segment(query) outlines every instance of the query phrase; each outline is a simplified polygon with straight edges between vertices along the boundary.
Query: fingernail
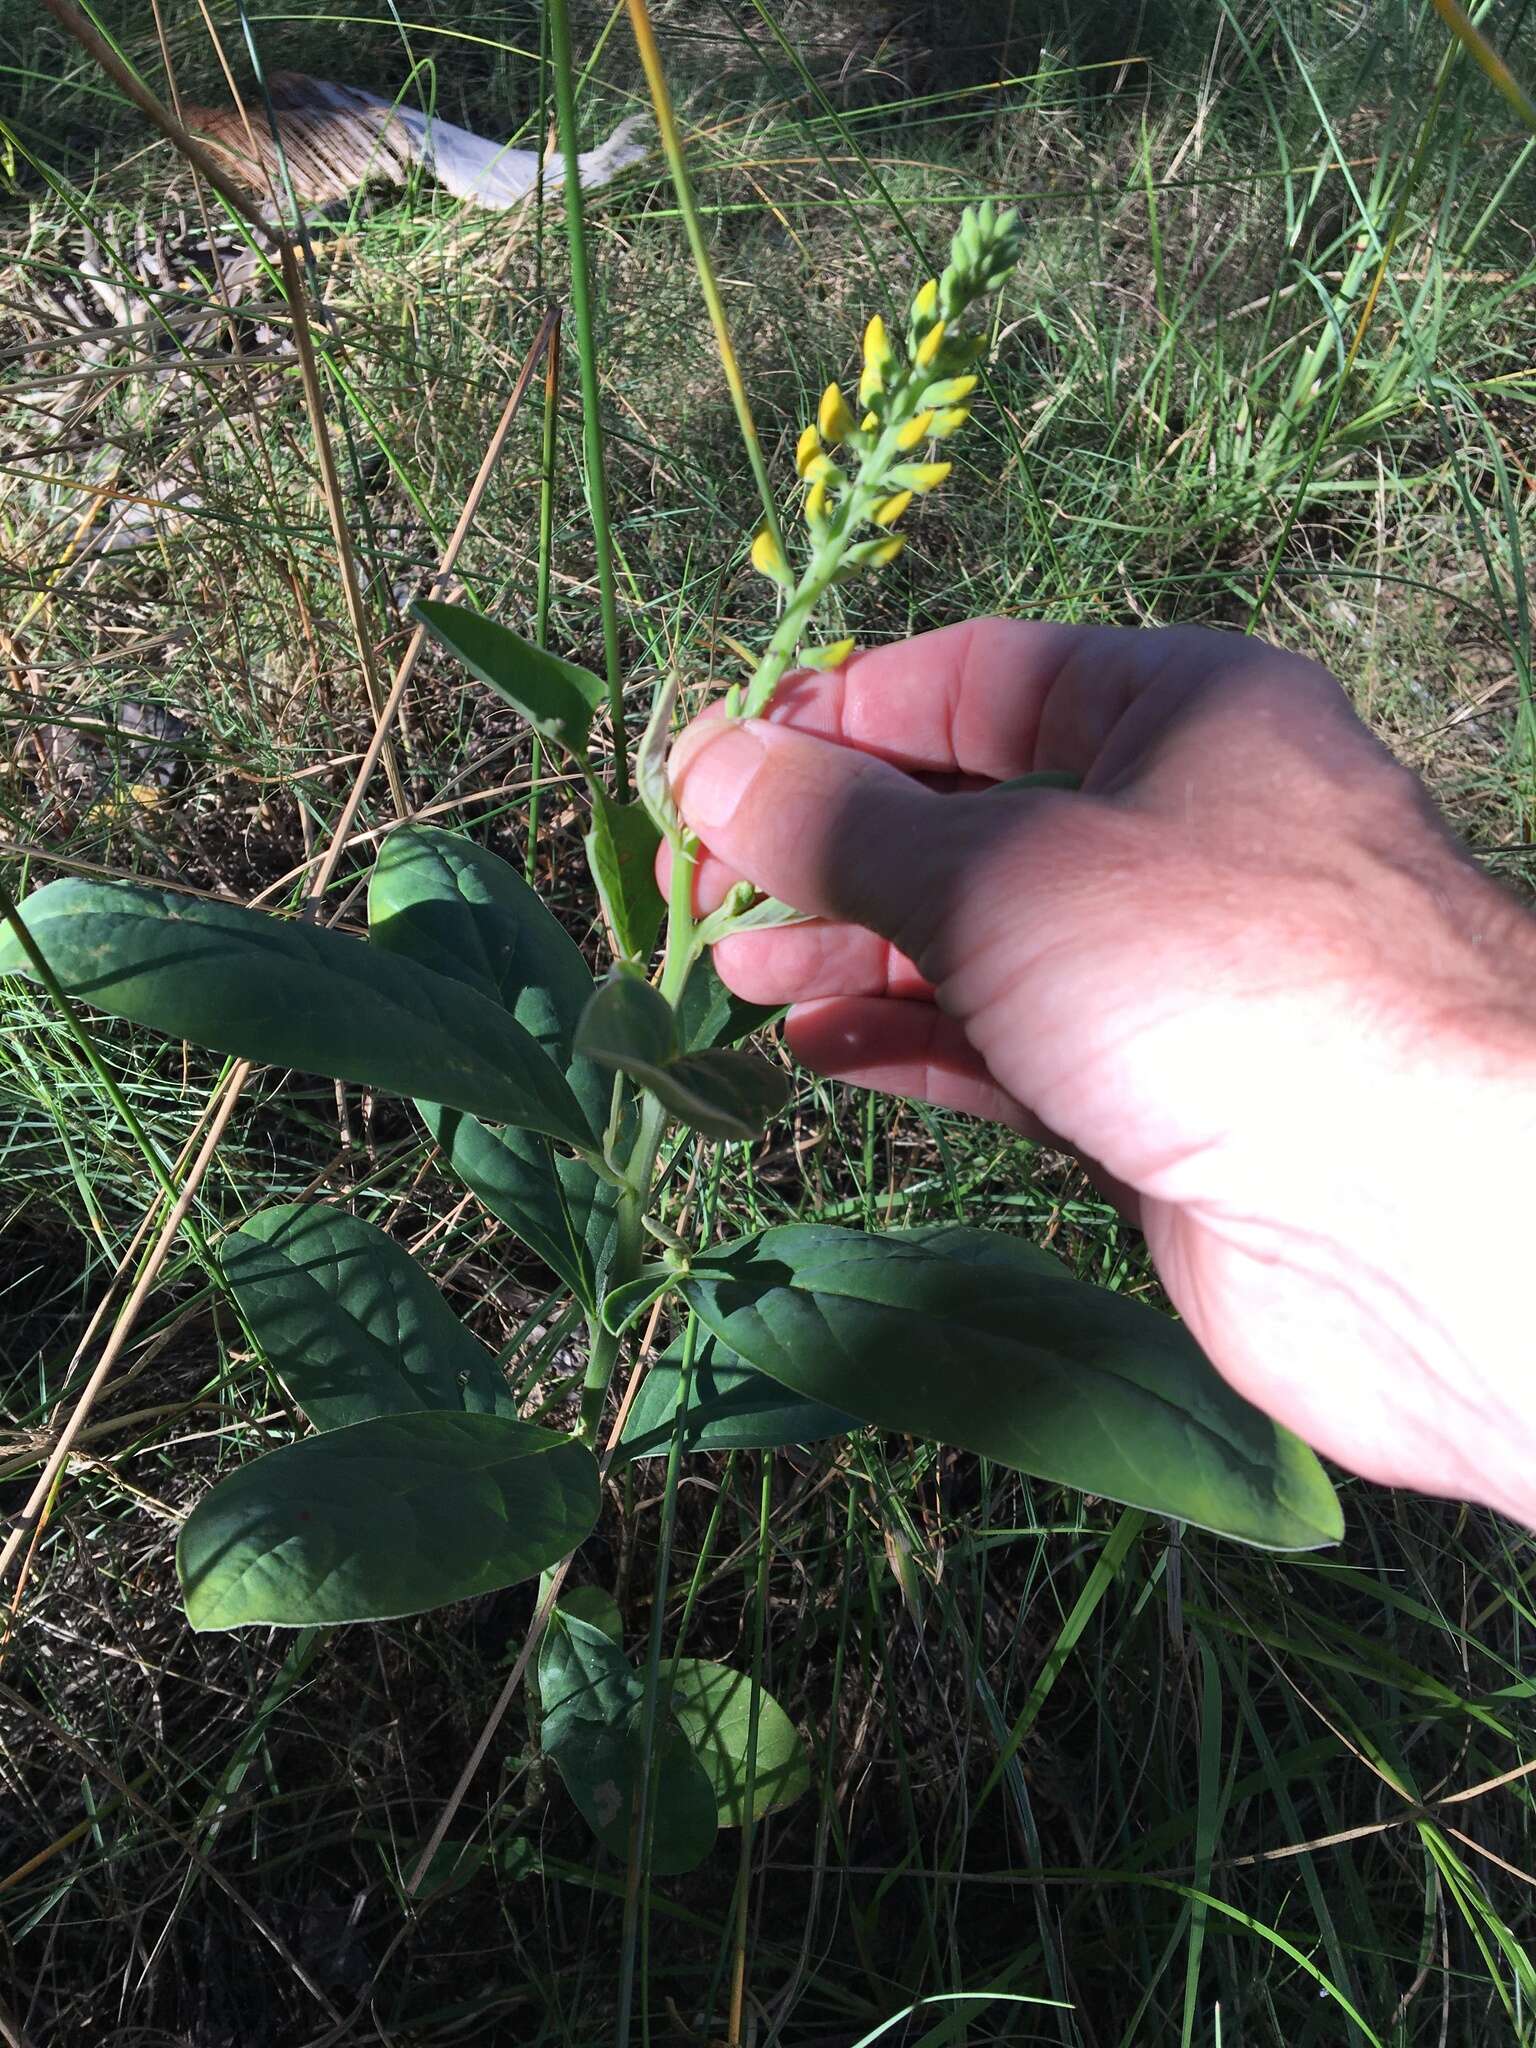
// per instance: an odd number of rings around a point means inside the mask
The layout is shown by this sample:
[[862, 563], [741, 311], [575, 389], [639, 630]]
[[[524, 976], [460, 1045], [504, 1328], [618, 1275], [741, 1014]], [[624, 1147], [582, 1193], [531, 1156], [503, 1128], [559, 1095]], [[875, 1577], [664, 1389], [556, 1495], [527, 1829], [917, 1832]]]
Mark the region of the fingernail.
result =
[[732, 819], [764, 758], [764, 749], [753, 726], [733, 721], [713, 720], [693, 725], [674, 745], [669, 765], [670, 781], [678, 803], [690, 826], [704, 837]]

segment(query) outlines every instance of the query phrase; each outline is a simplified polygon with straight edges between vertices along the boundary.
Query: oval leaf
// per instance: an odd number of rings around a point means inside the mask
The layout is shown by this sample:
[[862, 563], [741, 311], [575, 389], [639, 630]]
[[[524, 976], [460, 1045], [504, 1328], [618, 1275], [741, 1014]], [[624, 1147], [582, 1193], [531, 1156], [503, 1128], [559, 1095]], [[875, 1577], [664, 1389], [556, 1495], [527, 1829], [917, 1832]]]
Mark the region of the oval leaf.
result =
[[789, 1098], [783, 1073], [751, 1054], [722, 1049], [677, 1054], [673, 1011], [657, 991], [635, 975], [617, 974], [600, 987], [583, 1016], [576, 1038], [578, 1050], [597, 1063], [627, 1074], [655, 1094], [672, 1113], [697, 1130], [718, 1139], [756, 1139]]
[[[557, 1608], [540, 1649], [538, 1677], [543, 1716], [542, 1742], [572, 1797], [600, 1842], [619, 1859], [627, 1859], [644, 1767], [640, 1730], [645, 1687], [642, 1679], [604, 1629]], [[715, 1841], [717, 1801], [713, 1784], [675, 1720], [659, 1713], [656, 1722], [656, 1778], [653, 1795], [652, 1873], [677, 1875], [698, 1866]]]
[[476, 675], [522, 715], [538, 733], [578, 756], [585, 756], [592, 716], [607, 697], [603, 680], [582, 667], [560, 660], [508, 629], [463, 606], [422, 599], [411, 610], [436, 641], [456, 655]]
[[[563, 1075], [524, 1028], [481, 993], [342, 933], [222, 903], [147, 888], [66, 878], [37, 891], [23, 906], [24, 921], [66, 992], [102, 1010], [226, 1054], [436, 1100], [488, 1119], [536, 1129], [582, 1148], [594, 1144], [592, 1133]], [[0, 937], [0, 972], [30, 972], [30, 963], [9, 926]]]
[[726, 988], [707, 955], [695, 964], [676, 1009], [676, 1031], [682, 1051], [691, 1052], [735, 1045], [759, 1029], [773, 1023], [784, 1014], [784, 1006], [772, 1007], [747, 1003]]
[[614, 1245], [617, 1190], [578, 1159], [556, 1154], [547, 1140], [532, 1131], [492, 1130], [474, 1118], [428, 1101], [415, 1104], [451, 1171], [488, 1211], [513, 1230], [571, 1289], [594, 1314]]
[[[846, 1434], [863, 1426], [855, 1417], [796, 1393], [747, 1364], [710, 1333], [701, 1333], [695, 1344], [682, 1441], [683, 1451], [720, 1451], [738, 1449], [776, 1449]], [[618, 1453], [621, 1462], [668, 1454], [672, 1441], [682, 1385], [682, 1339], [675, 1341], [650, 1367], [627, 1417]]]
[[500, 1415], [437, 1412], [375, 1418], [307, 1438], [252, 1461], [206, 1494], [181, 1528], [176, 1562], [189, 1621], [201, 1631], [261, 1624], [304, 1626], [396, 1618], [487, 1593], [534, 1576], [581, 1544], [596, 1522], [599, 1497], [596, 1461], [576, 1440]]
[[672, 1059], [676, 1050], [674, 1015], [667, 1001], [636, 973], [615, 973], [596, 989], [577, 1027], [576, 1044], [580, 1052], [614, 1070], [655, 1069]]
[[643, 1079], [676, 1117], [705, 1135], [724, 1140], [750, 1141], [761, 1137], [772, 1118], [783, 1110], [789, 1099], [789, 1085], [782, 1071], [751, 1053], [725, 1048], [683, 1055]]
[[643, 805], [635, 802], [621, 804], [594, 787], [592, 827], [584, 841], [588, 863], [621, 957], [638, 961], [649, 960], [654, 948], [665, 908], [653, 872], [661, 834]]
[[956, 1445], [1049, 1480], [1181, 1519], [1269, 1548], [1308, 1548], [1338, 1540], [1343, 1528], [1338, 1500], [1313, 1452], [1238, 1396], [1214, 1371], [1182, 1324], [1123, 1297], [1041, 1269], [1036, 1248], [1014, 1248], [1009, 1239], [968, 1231], [952, 1246], [813, 1225], [794, 1224], [711, 1254], [711, 1270], [683, 1278], [682, 1291], [708, 1327], [745, 1360], [807, 1397], [826, 1401], [879, 1426]]
[[317, 1429], [327, 1430], [377, 1416], [428, 1410], [517, 1415], [517, 1406], [493, 1355], [464, 1328], [420, 1265], [382, 1231], [336, 1207], [315, 1203], [277, 1206], [250, 1217], [219, 1246], [224, 1273], [256, 1338], [290, 1395]]
[[[673, 1666], [671, 1710], [714, 1787], [720, 1826], [743, 1826], [748, 1816], [748, 1759], [755, 1756], [750, 1813], [754, 1820], [793, 1803], [810, 1788], [810, 1765], [805, 1742], [783, 1708], [747, 1674], [707, 1660], [680, 1657]], [[757, 1696], [757, 1723], [755, 1744], [751, 1728], [754, 1691]]]
[[[608, 1120], [612, 1083], [608, 1073], [573, 1055], [574, 1030], [593, 992], [593, 982], [579, 949], [556, 918], [506, 861], [455, 834], [412, 825], [391, 833], [383, 843], [369, 887], [371, 941], [476, 988], [506, 1008], [562, 1069], [590, 1125], [600, 1131]], [[613, 1229], [616, 1191], [581, 1161], [557, 1155], [541, 1135], [513, 1130], [495, 1131], [456, 1110], [418, 1099], [417, 1108], [454, 1174], [568, 1284], [590, 1312], [595, 1305]]]
[[413, 825], [394, 830], [383, 841], [370, 878], [368, 904], [371, 942], [473, 987], [506, 1009], [562, 1068], [569, 1066], [575, 1029], [593, 992], [593, 981], [577, 945], [538, 896], [505, 860], [454, 833]]

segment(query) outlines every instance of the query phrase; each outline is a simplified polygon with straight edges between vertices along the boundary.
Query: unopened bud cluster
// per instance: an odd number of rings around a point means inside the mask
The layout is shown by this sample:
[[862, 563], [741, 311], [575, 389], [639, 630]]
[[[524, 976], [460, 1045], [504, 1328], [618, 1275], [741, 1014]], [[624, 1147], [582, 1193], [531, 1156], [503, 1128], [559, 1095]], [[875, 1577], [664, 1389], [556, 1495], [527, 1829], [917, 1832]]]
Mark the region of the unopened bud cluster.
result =
[[789, 662], [835, 668], [852, 649], [848, 640], [809, 649], [799, 643], [815, 605], [830, 585], [864, 569], [881, 569], [902, 551], [906, 536], [893, 530], [914, 501], [946, 481], [953, 464], [929, 452], [965, 425], [978, 378], [971, 366], [985, 354], [987, 340], [966, 330], [965, 317], [975, 303], [1001, 285], [1017, 262], [1021, 240], [1018, 216], [986, 202], [964, 212], [945, 270], [916, 292], [899, 347], [878, 314], [867, 325], [854, 405], [836, 383], [826, 387], [812, 422], [799, 435], [796, 459], [810, 556], [798, 579], [778, 542], [765, 528], [751, 550], [753, 566], [787, 592], [786, 610], [739, 707], [750, 714], [763, 710]]

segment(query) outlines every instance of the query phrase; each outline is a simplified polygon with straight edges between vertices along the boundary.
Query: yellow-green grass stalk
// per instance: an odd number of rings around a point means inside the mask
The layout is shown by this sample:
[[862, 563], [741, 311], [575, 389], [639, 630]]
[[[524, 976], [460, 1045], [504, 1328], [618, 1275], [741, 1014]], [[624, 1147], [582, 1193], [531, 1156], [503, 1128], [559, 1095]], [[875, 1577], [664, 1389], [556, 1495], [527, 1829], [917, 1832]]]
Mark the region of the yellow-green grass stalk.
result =
[[630, 796], [628, 748], [625, 730], [614, 567], [614, 550], [608, 500], [598, 372], [580, 172], [574, 84], [575, 78], [567, 0], [549, 0], [548, 18], [558, 126], [565, 173], [563, 191], [570, 262], [570, 300], [575, 327], [582, 398], [587, 496], [592, 519], [604, 647], [605, 676], [613, 734], [615, 791], [621, 802]]
[[716, 340], [717, 350], [749, 463], [762, 502], [765, 530], [781, 541], [774, 494], [709, 251], [703, 233], [682, 140], [646, 1], [627, 0], [628, 12], [700, 286]]

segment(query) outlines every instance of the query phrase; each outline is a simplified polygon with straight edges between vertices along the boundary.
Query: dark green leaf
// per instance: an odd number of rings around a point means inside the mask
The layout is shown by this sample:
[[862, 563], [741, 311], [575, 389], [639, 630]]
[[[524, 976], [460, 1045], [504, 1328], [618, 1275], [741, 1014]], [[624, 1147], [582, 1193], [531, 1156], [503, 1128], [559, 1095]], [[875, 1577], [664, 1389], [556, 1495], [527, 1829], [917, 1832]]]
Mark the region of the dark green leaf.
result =
[[584, 842], [590, 869], [620, 952], [625, 959], [648, 961], [654, 949], [665, 907], [653, 874], [655, 857], [660, 841], [659, 829], [641, 804], [635, 802], [620, 804], [598, 789], [594, 789], [592, 827]]
[[[743, 1826], [748, 1816], [748, 1762], [755, 1759], [750, 1812], [754, 1820], [793, 1803], [810, 1788], [810, 1768], [805, 1742], [782, 1707], [764, 1690], [756, 1689], [750, 1676], [715, 1662], [680, 1657], [673, 1667], [671, 1709], [714, 1787], [720, 1826]], [[751, 1718], [754, 1689], [758, 1698], [756, 1740], [752, 1741]]]
[[568, 1285], [588, 1309], [595, 1311], [611, 1251], [616, 1219], [616, 1189], [579, 1160], [556, 1154], [546, 1140], [532, 1132], [490, 1130], [478, 1120], [425, 1101], [416, 1105], [452, 1172], [492, 1213], [518, 1235]]
[[605, 1589], [594, 1585], [563, 1588], [558, 1601], [560, 1612], [579, 1619], [600, 1630], [616, 1646], [622, 1646], [622, 1622], [617, 1604], [612, 1594]]
[[577, 1032], [577, 1048], [596, 1063], [623, 1072], [655, 1094], [675, 1116], [708, 1135], [724, 1139], [755, 1139], [788, 1099], [783, 1074], [752, 1054], [720, 1049], [678, 1055], [675, 1051], [674, 1016], [664, 999], [646, 983], [628, 974], [611, 976], [589, 1004]]
[[753, 1054], [735, 1050], [720, 1049], [684, 1055], [642, 1078], [673, 1114], [692, 1128], [712, 1137], [727, 1140], [752, 1140], [761, 1137], [768, 1123], [785, 1108], [789, 1095], [788, 1083], [782, 1071]]
[[[375, 866], [369, 900], [374, 942], [467, 983], [501, 1003], [561, 1067], [594, 1132], [607, 1123], [613, 1083], [609, 1074], [573, 1054], [574, 1031], [594, 987], [578, 948], [549, 910], [506, 862], [456, 835], [411, 825], [388, 835]], [[615, 1191], [581, 1161], [561, 1156], [537, 1133], [493, 1130], [456, 1111], [422, 1099], [416, 1105], [451, 1169], [491, 1212], [518, 1234], [592, 1310], [613, 1222]]]
[[435, 1412], [374, 1418], [301, 1440], [253, 1461], [223, 1481], [198, 1503], [179, 1534], [177, 1564], [189, 1620], [201, 1631], [255, 1624], [307, 1626], [399, 1617], [486, 1593], [532, 1577], [576, 1547], [595, 1525], [599, 1495], [596, 1463], [586, 1448], [573, 1439], [504, 1416]]
[[[557, 1607], [540, 1649], [538, 1676], [543, 1716], [542, 1741], [574, 1800], [601, 1843], [620, 1859], [627, 1858], [644, 1768], [640, 1732], [645, 1683], [604, 1630]], [[655, 1731], [657, 1774], [651, 1807], [654, 1817], [651, 1868], [656, 1875], [678, 1874], [694, 1868], [707, 1856], [716, 1836], [716, 1797], [712, 1781], [674, 1720], [658, 1712]]]
[[[856, 1418], [817, 1401], [808, 1400], [742, 1361], [715, 1337], [702, 1331], [696, 1341], [682, 1442], [684, 1451], [780, 1448], [849, 1433], [863, 1426]], [[671, 1445], [682, 1383], [682, 1339], [678, 1339], [650, 1366], [626, 1420], [618, 1456], [624, 1461], [666, 1455]]]
[[458, 835], [413, 824], [390, 833], [382, 843], [370, 880], [368, 904], [371, 942], [475, 988], [504, 1007], [562, 1069], [570, 1064], [575, 1028], [592, 994], [593, 980], [577, 946], [543, 902], [507, 862]]
[[672, 1059], [676, 1050], [673, 1012], [663, 997], [644, 980], [631, 973], [615, 973], [599, 986], [586, 1007], [577, 1028], [576, 1043], [582, 1054], [610, 1068], [628, 1072], [659, 1067]]
[[317, 1429], [327, 1430], [373, 1417], [432, 1409], [517, 1415], [516, 1405], [494, 1357], [460, 1323], [417, 1262], [377, 1228], [327, 1204], [280, 1205], [249, 1218], [219, 1248], [224, 1271], [255, 1335], [289, 1393]]
[[747, 1003], [726, 988], [707, 955], [694, 966], [676, 1010], [676, 1030], [681, 1049], [688, 1053], [735, 1045], [783, 1016], [785, 1009]]
[[676, 1287], [678, 1274], [672, 1267], [651, 1264], [643, 1267], [636, 1277], [610, 1289], [604, 1297], [601, 1318], [603, 1326], [612, 1336], [622, 1336], [664, 1295]]
[[413, 606], [413, 612], [436, 640], [460, 658], [473, 673], [525, 717], [536, 731], [579, 757], [585, 756], [592, 716], [605, 700], [605, 684], [588, 670], [548, 654], [509, 629], [465, 607], [424, 599]]
[[[66, 992], [110, 1013], [227, 1054], [449, 1103], [484, 1118], [534, 1128], [581, 1147], [593, 1144], [592, 1134], [564, 1077], [531, 1035], [489, 997], [342, 933], [221, 903], [152, 889], [67, 878], [34, 893], [23, 907], [26, 924]], [[0, 936], [0, 972], [29, 972], [27, 959], [9, 927]]]
[[684, 1278], [682, 1290], [708, 1327], [745, 1360], [797, 1391], [887, 1428], [956, 1445], [1053, 1481], [1275, 1548], [1308, 1548], [1337, 1540], [1343, 1528], [1338, 1501], [1313, 1452], [1244, 1401], [1216, 1374], [1183, 1326], [1134, 1300], [1043, 1271], [1034, 1247], [1015, 1257], [1010, 1239], [993, 1237], [979, 1255], [973, 1232], [951, 1246], [814, 1225], [791, 1225], [710, 1255], [712, 1270]]

